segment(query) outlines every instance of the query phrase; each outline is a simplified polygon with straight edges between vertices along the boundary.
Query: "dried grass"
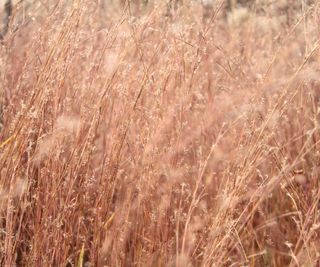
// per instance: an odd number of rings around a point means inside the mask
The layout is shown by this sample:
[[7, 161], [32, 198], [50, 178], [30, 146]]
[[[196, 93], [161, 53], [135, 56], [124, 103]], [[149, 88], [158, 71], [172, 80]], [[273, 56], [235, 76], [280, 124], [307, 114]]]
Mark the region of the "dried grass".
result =
[[200, 3], [185, 1], [168, 12], [167, 5], [154, 3], [147, 7], [124, 4], [102, 11], [96, 1], [77, 0], [71, 6], [69, 1], [58, 1], [53, 5], [45, 1], [27, 7], [28, 15], [23, 18], [25, 9], [15, 9], [10, 27], [1, 44], [1, 103], [3, 107], [3, 127], [0, 133], [0, 266], [316, 266], [320, 263], [319, 224], [320, 174], [319, 139], [319, 7], [315, 4], [296, 8], [285, 14], [286, 19], [267, 25], [271, 15], [282, 11], [269, 4], [248, 8], [245, 19], [229, 18], [238, 11], [224, 11], [223, 2], [212, 2], [203, 9]]

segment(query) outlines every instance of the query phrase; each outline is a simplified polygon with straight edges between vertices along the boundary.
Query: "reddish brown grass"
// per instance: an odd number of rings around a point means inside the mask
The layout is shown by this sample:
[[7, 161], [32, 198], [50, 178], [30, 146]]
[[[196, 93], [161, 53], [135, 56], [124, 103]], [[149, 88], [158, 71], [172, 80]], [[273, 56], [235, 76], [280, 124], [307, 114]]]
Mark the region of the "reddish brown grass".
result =
[[95, 1], [78, 0], [72, 5], [57, 0], [54, 5], [41, 1], [28, 9], [27, 15], [17, 7], [1, 47], [1, 104], [3, 108], [3, 125], [0, 135], [0, 266], [318, 266], [320, 245], [319, 238], [320, 158], [319, 108], [320, 102], [319, 9], [316, 4], [282, 14], [268, 6], [251, 12], [243, 10], [240, 20], [235, 13], [229, 13], [229, 24], [219, 0], [209, 11], [195, 2], [184, 1], [184, 5], [168, 15], [166, 5], [142, 8], [116, 7], [102, 11]]

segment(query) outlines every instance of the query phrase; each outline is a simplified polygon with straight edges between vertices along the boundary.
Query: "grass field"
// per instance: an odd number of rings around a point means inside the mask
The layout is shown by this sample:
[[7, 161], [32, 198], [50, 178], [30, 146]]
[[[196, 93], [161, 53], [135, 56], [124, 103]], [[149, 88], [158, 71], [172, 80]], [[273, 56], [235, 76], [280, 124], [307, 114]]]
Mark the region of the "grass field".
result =
[[184, 1], [170, 5], [163, 1], [136, 4], [128, 1], [104, 3], [91, 0], [57, 1], [42, 0], [34, 2], [23, 1], [14, 5], [8, 26], [0, 47], [0, 90], [1, 120], [0, 143], [0, 266], [179, 266], [320, 266], [320, 133], [319, 129], [320, 97], [320, 9], [317, 1], [258, 1], [250, 6], [227, 5], [226, 1]]

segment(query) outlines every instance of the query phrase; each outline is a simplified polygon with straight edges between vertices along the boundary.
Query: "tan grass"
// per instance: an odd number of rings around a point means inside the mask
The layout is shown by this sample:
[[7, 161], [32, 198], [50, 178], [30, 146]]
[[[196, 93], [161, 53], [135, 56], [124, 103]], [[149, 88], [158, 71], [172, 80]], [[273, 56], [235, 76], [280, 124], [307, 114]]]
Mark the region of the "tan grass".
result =
[[320, 174], [319, 91], [319, 6], [306, 1], [290, 9], [282, 0], [280, 8], [264, 1], [253, 6], [228, 8], [226, 1], [184, 1], [168, 7], [164, 2], [151, 1], [147, 4], [130, 2], [101, 5], [101, 1], [82, 0], [53, 2], [44, 0], [21, 8], [15, 7], [8, 31], [2, 40], [0, 65], [2, 118], [3, 123], [0, 138], [0, 266], [296, 266], [318, 266], [320, 262], [319, 225]]

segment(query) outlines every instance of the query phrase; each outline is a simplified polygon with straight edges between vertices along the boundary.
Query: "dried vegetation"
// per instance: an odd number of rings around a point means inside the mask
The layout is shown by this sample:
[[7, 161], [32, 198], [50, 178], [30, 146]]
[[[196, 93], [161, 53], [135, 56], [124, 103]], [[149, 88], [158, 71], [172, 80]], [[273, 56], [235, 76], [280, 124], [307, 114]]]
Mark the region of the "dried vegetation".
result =
[[95, 0], [68, 1], [40, 1], [29, 6], [15, 5], [9, 27], [0, 47], [1, 100], [3, 119], [0, 141], [0, 266], [276, 266], [319, 266], [319, 240], [320, 156], [319, 110], [320, 106], [319, 5], [302, 2], [295, 7], [275, 7], [280, 3], [258, 3], [250, 7], [232, 7], [228, 12], [221, 1], [210, 2], [210, 8], [195, 1], [183, 1], [183, 6], [169, 7], [163, 3], [149, 4], [143, 8], [128, 4], [100, 7]]

